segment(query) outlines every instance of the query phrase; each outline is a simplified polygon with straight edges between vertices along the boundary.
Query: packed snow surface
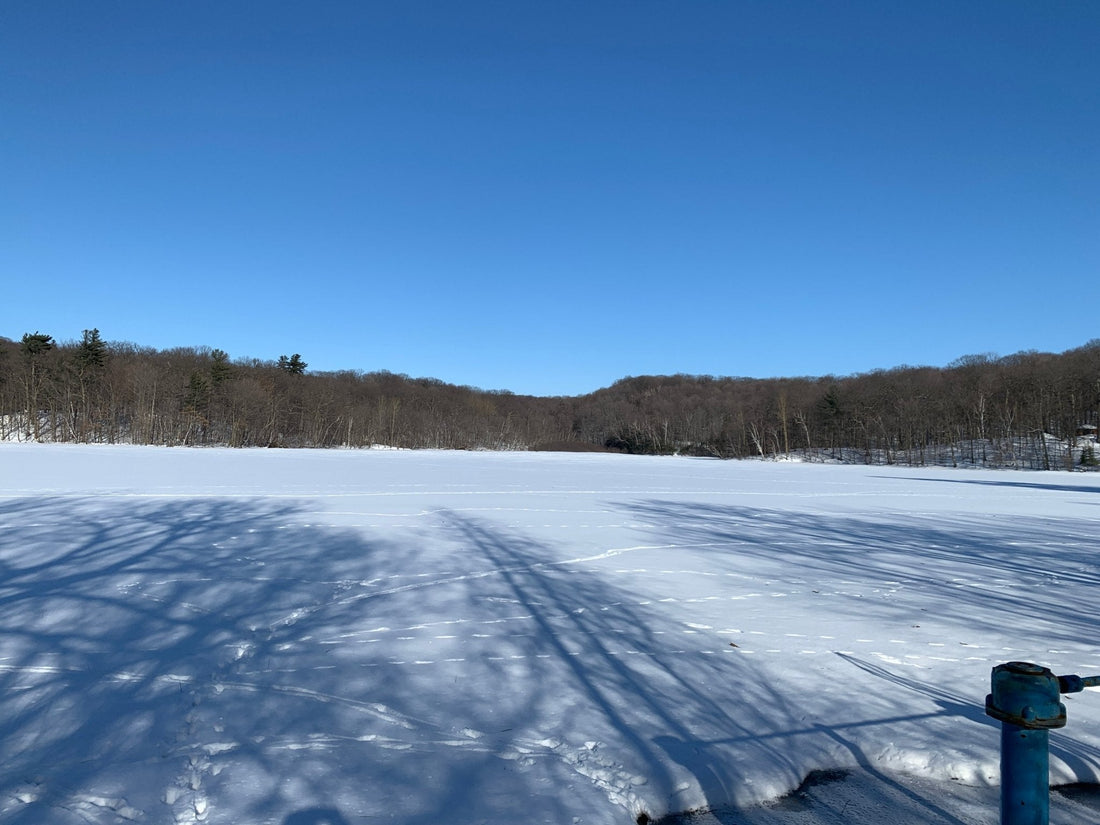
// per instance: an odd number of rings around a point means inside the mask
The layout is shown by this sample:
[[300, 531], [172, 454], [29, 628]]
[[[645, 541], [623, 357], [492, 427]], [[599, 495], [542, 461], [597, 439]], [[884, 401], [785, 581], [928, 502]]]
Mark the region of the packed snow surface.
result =
[[[1037, 661], [1059, 673], [1100, 674], [1095, 608], [1100, 572], [1100, 477], [1088, 474], [995, 472], [560, 454], [180, 449], [4, 445], [0, 447], [0, 822], [33, 825], [136, 822], [259, 825], [628, 823], [693, 809], [711, 809], [699, 822], [797, 822], [883, 819], [953, 823], [996, 823], [999, 727], [982, 712], [992, 665], [1013, 660]], [[1095, 782], [1100, 774], [1100, 694], [1065, 696], [1070, 724], [1050, 738], [1054, 783]]]

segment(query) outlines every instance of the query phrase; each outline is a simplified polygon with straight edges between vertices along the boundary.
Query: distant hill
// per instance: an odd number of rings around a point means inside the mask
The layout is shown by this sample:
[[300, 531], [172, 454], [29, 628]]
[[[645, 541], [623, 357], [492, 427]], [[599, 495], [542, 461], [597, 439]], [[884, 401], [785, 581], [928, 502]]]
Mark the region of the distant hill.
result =
[[0, 439], [179, 445], [225, 445], [247, 447], [363, 447], [377, 445], [406, 448], [608, 450], [631, 453], [897, 463], [1061, 469], [1094, 467], [1096, 426], [1100, 423], [1100, 339], [1060, 354], [1023, 352], [1008, 356], [970, 355], [943, 367], [901, 367], [856, 375], [759, 379], [686, 375], [629, 377], [583, 396], [545, 398], [479, 389], [381, 371], [312, 372], [298, 353], [275, 360], [235, 359], [217, 348], [152, 349], [129, 343], [105, 342], [91, 329], [78, 341], [58, 342], [45, 333], [28, 333], [19, 341], [0, 338]]

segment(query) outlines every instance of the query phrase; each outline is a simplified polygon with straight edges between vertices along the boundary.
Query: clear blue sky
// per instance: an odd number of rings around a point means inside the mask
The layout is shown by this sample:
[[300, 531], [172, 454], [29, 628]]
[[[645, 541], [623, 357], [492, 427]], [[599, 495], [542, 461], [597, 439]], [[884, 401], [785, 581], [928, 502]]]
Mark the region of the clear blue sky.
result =
[[847, 374], [906, 364], [943, 365], [964, 354], [1068, 349], [1100, 336], [1100, 8], [1093, 0], [792, 2], [779, 0], [324, 2], [6, 0], [0, 20], [0, 335], [14, 339], [37, 329], [66, 341], [95, 326], [105, 338], [156, 347], [211, 346], [241, 358], [300, 353], [313, 370], [383, 370], [526, 394], [581, 394], [628, 375], [675, 373], [754, 376]]

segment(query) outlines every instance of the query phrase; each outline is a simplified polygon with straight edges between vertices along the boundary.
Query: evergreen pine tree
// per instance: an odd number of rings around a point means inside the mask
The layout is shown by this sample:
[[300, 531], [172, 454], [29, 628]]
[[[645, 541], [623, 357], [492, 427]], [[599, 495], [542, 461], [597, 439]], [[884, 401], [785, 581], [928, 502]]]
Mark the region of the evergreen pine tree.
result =
[[289, 357], [282, 355], [279, 357], [277, 365], [279, 369], [289, 373], [298, 375], [303, 374], [308, 365], [306, 362], [302, 361], [300, 354], [296, 353]]
[[54, 348], [54, 339], [50, 335], [37, 332], [27, 333], [22, 337], [21, 349], [28, 363], [28, 370], [25, 382], [26, 414], [27, 435], [36, 441], [40, 440], [39, 394], [43, 370], [39, 368], [39, 361], [44, 354]]
[[101, 339], [98, 329], [84, 329], [81, 340], [73, 357], [71, 369], [75, 372], [78, 384], [80, 401], [77, 419], [74, 423], [81, 441], [87, 439], [91, 431], [95, 428], [97, 387], [102, 380], [108, 358], [108, 347]]
[[212, 385], [216, 387], [232, 377], [233, 369], [229, 362], [229, 356], [225, 351], [218, 349], [214, 349], [211, 353], [213, 362], [210, 368], [210, 376]]
[[1083, 447], [1080, 461], [1080, 465], [1084, 467], [1096, 467], [1100, 462], [1096, 457], [1094, 446], [1090, 444]]
[[81, 373], [85, 373], [101, 369], [106, 365], [108, 352], [107, 346], [102, 340], [98, 329], [87, 330], [83, 331], [82, 339], [75, 356], [76, 362]]
[[28, 358], [33, 358], [52, 349], [55, 343], [53, 337], [47, 334], [43, 334], [36, 331], [35, 333], [25, 333], [22, 338], [21, 349]]

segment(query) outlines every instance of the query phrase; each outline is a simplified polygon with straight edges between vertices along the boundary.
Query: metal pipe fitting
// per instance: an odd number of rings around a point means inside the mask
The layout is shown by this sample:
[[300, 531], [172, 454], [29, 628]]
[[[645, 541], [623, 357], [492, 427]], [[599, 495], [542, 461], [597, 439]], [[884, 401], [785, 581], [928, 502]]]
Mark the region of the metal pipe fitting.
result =
[[1080, 692], [1087, 687], [1100, 686], [1100, 677], [1056, 676], [1046, 667], [1026, 662], [1009, 662], [992, 668], [991, 692], [986, 699], [986, 714], [1001, 721], [1001, 825], [1049, 825], [1049, 730], [1065, 726], [1067, 720], [1065, 707], [1059, 700], [1060, 693]]

